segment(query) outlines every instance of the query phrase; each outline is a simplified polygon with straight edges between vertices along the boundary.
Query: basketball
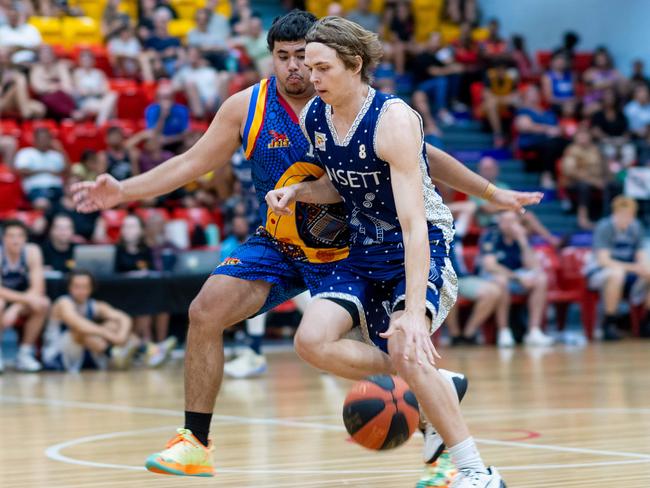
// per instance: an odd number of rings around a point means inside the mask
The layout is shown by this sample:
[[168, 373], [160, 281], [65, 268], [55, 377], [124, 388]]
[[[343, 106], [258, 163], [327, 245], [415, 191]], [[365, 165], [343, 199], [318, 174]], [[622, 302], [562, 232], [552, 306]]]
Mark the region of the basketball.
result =
[[419, 424], [419, 410], [416, 398], [405, 381], [397, 376], [377, 375], [368, 377], [354, 385], [346, 397], [343, 410], [343, 421], [348, 432], [354, 441], [364, 447], [374, 450], [384, 450], [396, 448], [406, 442], [411, 436]]

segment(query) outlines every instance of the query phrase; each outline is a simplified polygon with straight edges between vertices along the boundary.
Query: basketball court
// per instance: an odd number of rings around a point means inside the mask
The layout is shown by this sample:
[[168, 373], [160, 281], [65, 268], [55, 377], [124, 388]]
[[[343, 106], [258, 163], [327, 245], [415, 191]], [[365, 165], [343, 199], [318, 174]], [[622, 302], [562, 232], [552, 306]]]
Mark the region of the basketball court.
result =
[[[268, 374], [256, 380], [224, 380], [212, 425], [217, 471], [216, 478], [198, 479], [167, 477], [146, 472], [142, 466], [147, 455], [161, 448], [182, 423], [183, 400], [182, 367], [178, 361], [161, 370], [28, 375], [9, 372], [0, 377], [0, 419], [2, 426], [0, 485], [4, 488], [49, 487], [165, 487], [196, 486], [243, 487], [414, 487], [420, 475], [421, 436], [417, 434], [405, 446], [389, 452], [369, 452], [348, 441], [341, 419], [342, 403], [351, 383], [315, 371], [290, 351], [271, 353]], [[443, 349], [445, 368], [467, 373], [471, 385], [462, 408], [487, 463], [498, 466], [510, 488], [621, 486], [642, 488], [650, 486], [650, 357], [648, 343], [630, 341], [618, 344], [595, 344], [579, 350], [560, 346], [548, 351], [518, 349], [504, 351], [493, 348]]]

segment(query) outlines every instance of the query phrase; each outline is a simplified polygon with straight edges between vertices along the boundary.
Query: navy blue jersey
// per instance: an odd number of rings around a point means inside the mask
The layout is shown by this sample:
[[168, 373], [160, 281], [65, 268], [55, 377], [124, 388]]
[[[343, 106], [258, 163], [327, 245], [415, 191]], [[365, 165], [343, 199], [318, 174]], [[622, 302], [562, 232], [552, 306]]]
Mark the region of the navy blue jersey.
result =
[[[403, 238], [393, 194], [389, 164], [377, 155], [377, 128], [382, 115], [391, 104], [404, 102], [398, 98], [370, 89], [360, 111], [345, 137], [340, 140], [332, 121], [332, 108], [318, 97], [309, 102], [301, 114], [301, 126], [312, 146], [315, 155], [325, 169], [331, 181], [343, 199], [348, 213], [348, 225], [350, 229], [351, 257], [355, 255], [389, 265], [398, 264], [403, 267]], [[420, 170], [422, 175], [426, 216], [428, 222], [432, 257], [446, 256], [453, 236], [452, 216], [436, 191], [428, 174], [428, 166], [425, 147], [423, 141], [420, 158]]]
[[29, 272], [27, 264], [26, 251], [24, 247], [21, 252], [20, 257], [18, 262], [14, 264], [10, 263], [8, 258], [5, 253], [3, 248], [0, 245], [0, 286], [19, 292], [25, 292], [29, 287]]
[[495, 227], [486, 232], [482, 237], [479, 244], [481, 258], [487, 255], [495, 255], [498, 263], [503, 266], [513, 271], [524, 267], [523, 258], [523, 253], [518, 243], [515, 239], [510, 243], [506, 243], [503, 234]]

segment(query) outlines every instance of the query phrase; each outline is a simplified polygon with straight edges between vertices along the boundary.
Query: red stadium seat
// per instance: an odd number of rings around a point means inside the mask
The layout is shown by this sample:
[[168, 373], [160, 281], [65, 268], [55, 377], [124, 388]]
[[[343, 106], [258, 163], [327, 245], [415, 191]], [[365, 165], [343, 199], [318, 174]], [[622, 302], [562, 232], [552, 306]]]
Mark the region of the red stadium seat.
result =
[[168, 221], [170, 219], [170, 215], [166, 209], [157, 207], [139, 207], [134, 210], [135, 214], [139, 217], [144, 221], [148, 220], [152, 215], [158, 215], [162, 217], [164, 221]]
[[[583, 272], [584, 266], [592, 252], [590, 248], [568, 247], [561, 251], [559, 258], [560, 262], [558, 273], [559, 281], [562, 289], [567, 290], [576, 290], [580, 295], [581, 316], [586, 335], [588, 339], [592, 340], [596, 322], [596, 312], [598, 300], [598, 293], [592, 291], [587, 288], [587, 282]], [[560, 322], [561, 317], [558, 317], [558, 322]]]
[[198, 225], [203, 228], [210, 224], [215, 222], [214, 218], [206, 208], [202, 207], [197, 207], [193, 208], [177, 208], [172, 211], [172, 219], [178, 219], [187, 221], [189, 225], [193, 228]]
[[12, 212], [17, 210], [17, 209], [26, 207], [27, 203], [24, 196], [19, 176], [11, 170], [8, 166], [0, 164], [0, 213]]
[[536, 52], [536, 60], [539, 67], [543, 70], [547, 70], [550, 65], [550, 63], [552, 56], [552, 52], [550, 51], [541, 50]]
[[106, 228], [106, 232], [111, 242], [116, 242], [119, 240], [120, 230], [122, 223], [124, 219], [127, 215], [127, 211], [124, 209], [111, 209], [102, 211], [101, 217], [104, 222]]
[[144, 116], [144, 111], [149, 102], [147, 101], [145, 92], [138, 85], [134, 80], [128, 79], [114, 79], [110, 81], [110, 89], [118, 93], [117, 111], [117, 115], [119, 119], [141, 120]]
[[101, 129], [91, 122], [79, 123], [74, 123], [62, 122], [63, 143], [66, 150], [71, 161], [75, 162], [80, 160], [81, 156], [85, 150], [93, 150], [98, 152], [106, 147], [104, 133]]

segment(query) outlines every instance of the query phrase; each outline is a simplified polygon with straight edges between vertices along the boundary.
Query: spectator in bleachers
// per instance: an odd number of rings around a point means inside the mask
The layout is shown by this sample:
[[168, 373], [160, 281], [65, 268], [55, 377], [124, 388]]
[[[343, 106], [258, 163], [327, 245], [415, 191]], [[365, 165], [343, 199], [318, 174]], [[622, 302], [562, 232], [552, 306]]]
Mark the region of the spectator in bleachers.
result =
[[[548, 280], [534, 251], [529, 244], [526, 230], [520, 223], [518, 216], [513, 212], [504, 212], [499, 216], [497, 228], [492, 228], [481, 238], [480, 247], [480, 276], [487, 278], [502, 276], [507, 279], [510, 293], [517, 295], [526, 295], [528, 308], [528, 329], [524, 341], [527, 346], [548, 346], [553, 344], [553, 339], [542, 332], [541, 327], [546, 307]], [[504, 329], [499, 333], [504, 335], [504, 342], [508, 342], [505, 337], [511, 329]]]
[[101, 28], [105, 41], [110, 41], [114, 38], [117, 37], [122, 29], [130, 24], [130, 19], [127, 13], [120, 12], [119, 7], [122, 0], [108, 0], [103, 12], [101, 22]]
[[605, 90], [610, 88], [619, 91], [623, 90], [624, 79], [620, 72], [614, 67], [614, 63], [610, 54], [606, 48], [600, 47], [594, 53], [592, 64], [590, 68], [585, 71], [584, 78], [586, 92], [583, 98], [584, 111], [587, 116], [590, 116], [602, 107], [602, 100]]
[[632, 74], [630, 78], [630, 82], [632, 83], [632, 87], [634, 87], [638, 84], [643, 84], [650, 87], [650, 78], [646, 75], [645, 70], [644, 63], [642, 59], [637, 59], [633, 61], [632, 70]]
[[580, 41], [580, 38], [578, 34], [572, 31], [566, 31], [563, 37], [563, 41], [561, 46], [553, 50], [553, 55], [558, 54], [564, 54], [569, 61], [572, 68], [573, 67], [576, 50], [576, 48]]
[[550, 110], [546, 110], [542, 107], [539, 89], [533, 85], [529, 85], [524, 91], [522, 99], [522, 105], [516, 113], [514, 124], [518, 133], [518, 145], [521, 150], [534, 152], [534, 156], [527, 160], [528, 168], [541, 173], [541, 186], [545, 188], [553, 188], [555, 184], [554, 177], [556, 161], [560, 158], [569, 141], [562, 138], [557, 116]]
[[244, 34], [248, 31], [250, 20], [254, 18], [261, 18], [260, 12], [253, 10], [249, 0], [235, 0], [233, 4], [232, 14], [229, 22], [231, 29], [233, 35], [240, 35]]
[[128, 178], [133, 174], [136, 163], [132, 149], [128, 144], [122, 128], [115, 126], [108, 129], [106, 135], [106, 150], [99, 152], [100, 168], [106, 168], [107, 172], [119, 181]]
[[570, 196], [577, 213], [579, 227], [585, 230], [593, 230], [593, 221], [600, 219], [604, 212], [603, 203], [610, 200], [606, 197], [608, 193], [609, 174], [605, 160], [597, 145], [593, 141], [587, 127], [583, 127], [577, 132], [573, 142], [566, 149], [562, 159], [562, 183]]
[[80, 52], [79, 59], [79, 67], [74, 70], [73, 75], [73, 87], [79, 110], [74, 114], [77, 119], [95, 115], [95, 122], [97, 126], [102, 126], [114, 115], [117, 101], [117, 93], [110, 90], [108, 80], [105, 73], [101, 70], [95, 67], [95, 59], [93, 53], [88, 50]]
[[415, 30], [415, 19], [412, 11], [410, 2], [403, 2], [399, 2], [386, 6], [386, 23], [392, 36], [393, 55], [396, 73], [401, 76], [405, 73], [406, 57], [411, 44], [414, 38]]
[[517, 34], [518, 35], [513, 35], [511, 40], [512, 44], [511, 56], [520, 78], [524, 81], [528, 81], [535, 78], [537, 75], [537, 69], [527, 50], [524, 37]]
[[151, 36], [143, 42], [153, 71], [156, 77], [172, 77], [176, 70], [179, 51], [182, 47], [179, 39], [169, 34], [168, 25], [170, 19], [170, 15], [166, 9], [157, 9], [154, 13], [153, 19], [154, 23], [154, 30]]
[[143, 59], [142, 47], [139, 40], [135, 35], [133, 28], [129, 22], [118, 30], [115, 35], [107, 44], [107, 50], [111, 67], [115, 76], [131, 78], [136, 78], [140, 75], [144, 81], [154, 81], [154, 76], [151, 70], [150, 64], [146, 58]]
[[576, 99], [576, 86], [574, 76], [571, 70], [568, 58], [562, 53], [556, 53], [551, 59], [549, 70], [542, 76], [542, 91], [544, 99], [558, 114], [562, 112], [562, 107], [567, 103], [574, 103]]
[[501, 60], [495, 61], [493, 67], [489, 68], [486, 73], [485, 85], [483, 93], [482, 109], [486, 116], [494, 137], [494, 146], [500, 148], [506, 145], [506, 139], [504, 135], [503, 124], [504, 119], [511, 119], [513, 111], [520, 103], [520, 98], [517, 89], [518, 76], [515, 70], [510, 68], [505, 60]]
[[471, 25], [478, 25], [479, 18], [479, 14], [476, 0], [446, 0], [443, 9], [443, 19], [454, 24], [459, 25], [464, 23], [468, 23]]
[[351, 10], [346, 16], [348, 20], [355, 22], [368, 31], [380, 34], [382, 25], [380, 16], [377, 14], [371, 11], [371, 0], [358, 0], [356, 9]]
[[69, 62], [57, 59], [50, 45], [42, 45], [38, 51], [38, 60], [30, 69], [30, 85], [37, 98], [46, 106], [48, 117], [58, 120], [71, 117], [77, 108], [73, 97], [74, 89], [69, 67]]
[[146, 128], [155, 130], [163, 136], [163, 147], [175, 153], [179, 151], [182, 145], [183, 139], [189, 127], [190, 118], [188, 108], [184, 105], [175, 102], [174, 91], [172, 86], [169, 82], [165, 82], [158, 85], [156, 96], [156, 102], [148, 106], [145, 110], [145, 114]]
[[157, 0], [138, 0], [138, 14], [137, 35], [141, 42], [144, 42], [152, 36], [154, 29], [154, 14], [158, 4]]
[[82, 154], [79, 162], [72, 164], [70, 172], [71, 175], [77, 177], [81, 181], [94, 181], [96, 177], [103, 173], [105, 173], [107, 169], [103, 160], [96, 151], [87, 148]]
[[230, 36], [231, 30], [228, 18], [221, 14], [217, 11], [218, 5], [222, 2], [227, 2], [230, 0], [206, 0], [205, 7], [211, 14], [209, 18], [208, 29], [220, 42], [220, 44], [226, 45]]
[[51, 208], [46, 214], [46, 219], [51, 225], [55, 216], [63, 214], [69, 216], [72, 220], [74, 224], [75, 241], [88, 242], [106, 242], [107, 240], [105, 227], [100, 217], [100, 212], [84, 213], [80, 213], [75, 210], [75, 206], [70, 189], [73, 184], [80, 181], [75, 175], [69, 177], [64, 186], [64, 194], [62, 198], [52, 202]]
[[612, 215], [601, 220], [596, 226], [593, 243], [593, 257], [585, 269], [589, 286], [593, 290], [600, 290], [604, 305], [603, 339], [608, 340], [617, 340], [621, 338], [617, 327], [619, 307], [623, 298], [629, 298], [632, 304], [644, 304], [646, 309], [642, 330], [650, 336], [650, 296], [648, 284], [650, 280], [650, 269], [647, 256], [643, 248], [644, 228], [636, 217], [638, 204], [632, 199], [620, 195], [612, 201]]
[[267, 33], [263, 30], [262, 20], [258, 17], [252, 17], [247, 23], [248, 27], [241, 37], [232, 41], [242, 45], [252, 60], [258, 73], [264, 78], [272, 75], [272, 56], [269, 51], [267, 41]]
[[[201, 55], [208, 60], [215, 69], [222, 70], [226, 68], [226, 59], [228, 55], [228, 35], [229, 29], [227, 21], [224, 17], [219, 14], [213, 12], [207, 8], [197, 9], [195, 16], [196, 27], [187, 34], [187, 46], [194, 47], [200, 49]], [[215, 17], [222, 18], [224, 25], [215, 29], [212, 25]]]
[[[26, 225], [17, 220], [6, 220], [2, 226], [2, 243], [0, 247], [0, 339], [3, 330], [15, 326], [24, 320], [22, 340], [16, 359], [16, 368], [21, 371], [32, 372], [40, 371], [42, 367], [40, 363], [35, 357], [35, 345], [40, 336], [49, 310], [50, 302], [45, 293], [45, 285], [42, 254], [38, 246], [27, 242], [28, 232]], [[4, 370], [0, 348], [0, 372]]]
[[634, 90], [633, 99], [624, 106], [624, 113], [628, 122], [628, 126], [633, 136], [637, 138], [645, 138], [650, 124], [650, 90], [647, 85], [638, 85]]
[[479, 81], [483, 81], [483, 63], [481, 51], [479, 43], [474, 40], [472, 36], [472, 27], [470, 23], [466, 22], [461, 24], [459, 39], [452, 43], [455, 57], [455, 61], [461, 64], [463, 68], [461, 79], [461, 98], [464, 104], [470, 105], [471, 100], [470, 87], [473, 82]]
[[73, 256], [74, 252], [75, 242], [73, 241], [75, 234], [74, 222], [69, 215], [62, 213], [54, 216], [51, 222], [47, 238], [41, 245], [45, 269], [63, 272], [71, 271], [75, 265]]
[[225, 88], [227, 75], [222, 76], [204, 60], [198, 47], [189, 47], [184, 56], [184, 62], [173, 77], [172, 82], [175, 89], [185, 93], [193, 117], [201, 119], [206, 118], [211, 118], [216, 112], [222, 98], [225, 93]]
[[66, 16], [83, 16], [84, 12], [78, 7], [72, 5], [66, 0], [38, 0], [40, 1], [26, 2], [27, 3], [34, 3], [33, 13], [31, 14], [45, 17], [51, 17], [58, 18]]
[[132, 334], [133, 323], [128, 315], [105, 302], [93, 299], [92, 295], [95, 287], [94, 279], [91, 273], [83, 270], [72, 270], [68, 276], [67, 283], [67, 293], [56, 300], [52, 307], [51, 317], [45, 335], [46, 340], [43, 350], [44, 362], [48, 368], [56, 369], [60, 368], [68, 372], [79, 372], [86, 362], [86, 350], [90, 353], [92, 367], [105, 370], [109, 365], [117, 369], [127, 369], [140, 344], [139, 340]]
[[135, 135], [130, 141], [137, 142], [139, 138], [144, 141], [142, 149], [137, 152], [136, 164], [134, 166], [134, 174], [140, 174], [150, 170], [174, 156], [172, 152], [163, 149], [162, 144], [162, 138], [156, 131], [148, 130], [140, 133], [137, 140]]
[[453, 52], [447, 47], [441, 47], [441, 38], [439, 32], [435, 32], [430, 35], [428, 42], [422, 47], [422, 51], [417, 54], [413, 61], [413, 71], [416, 88], [413, 94], [413, 105], [423, 118], [425, 134], [437, 133], [437, 126], [430, 109], [433, 105], [436, 115], [440, 121], [447, 125], [453, 124], [454, 118], [450, 112], [450, 100], [457, 101], [460, 77], [462, 66], [454, 61]]
[[34, 130], [34, 147], [25, 147], [17, 152], [13, 166], [21, 173], [23, 188], [27, 198], [35, 208], [45, 210], [49, 209], [53, 201], [59, 200], [63, 194], [63, 178], [68, 164], [67, 157], [59, 142], [53, 139], [49, 129], [41, 127]]
[[240, 210], [235, 212], [230, 222], [228, 236], [222, 241], [220, 249], [220, 260], [226, 259], [236, 248], [247, 240], [250, 234], [250, 230], [249, 221], [246, 214]]
[[628, 128], [628, 122], [622, 109], [617, 92], [613, 89], [606, 89], [603, 95], [602, 104], [602, 109], [595, 113], [591, 118], [590, 122], [592, 135], [594, 139], [600, 146], [601, 150], [607, 158], [609, 164], [620, 167], [627, 168], [635, 162], [636, 158], [636, 149], [630, 138], [630, 134]]
[[27, 78], [18, 70], [13, 68], [10, 58], [10, 52], [8, 47], [0, 47], [0, 114], [13, 113], [24, 119], [39, 118], [43, 117], [46, 112], [45, 106], [40, 102], [31, 98]]
[[13, 2], [8, 5], [5, 11], [7, 22], [5, 25], [0, 25], [0, 47], [6, 47], [10, 49], [12, 54], [11, 58], [14, 64], [26, 64], [34, 62], [36, 58], [35, 51], [42, 43], [42, 37], [38, 30], [33, 26], [26, 22], [26, 15], [19, 10], [19, 6], [17, 2]]
[[500, 24], [498, 19], [491, 19], [488, 24], [488, 38], [481, 43], [482, 55], [489, 67], [497, 63], [511, 63], [512, 61], [511, 53], [509, 51], [509, 46], [506, 40], [504, 40], [500, 33]]
[[152, 257], [153, 269], [157, 271], [172, 271], [174, 266], [179, 249], [172, 243], [167, 238], [165, 231], [165, 219], [158, 213], [151, 213], [145, 221], [144, 228], [145, 244], [151, 249]]
[[4, 135], [0, 133], [0, 164], [4, 163], [4, 165], [10, 167], [13, 161], [16, 151], [17, 147], [17, 143], [16, 139], [12, 136]]

